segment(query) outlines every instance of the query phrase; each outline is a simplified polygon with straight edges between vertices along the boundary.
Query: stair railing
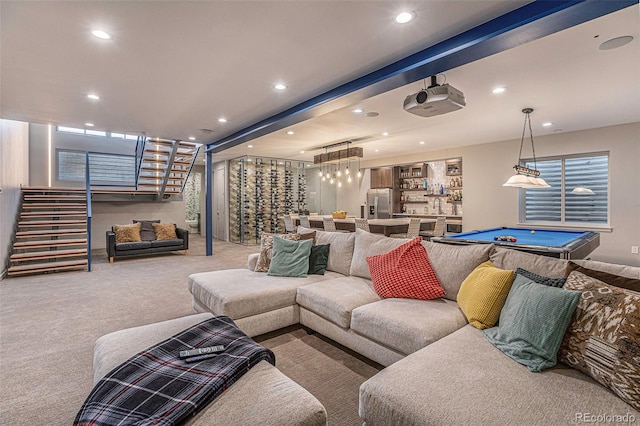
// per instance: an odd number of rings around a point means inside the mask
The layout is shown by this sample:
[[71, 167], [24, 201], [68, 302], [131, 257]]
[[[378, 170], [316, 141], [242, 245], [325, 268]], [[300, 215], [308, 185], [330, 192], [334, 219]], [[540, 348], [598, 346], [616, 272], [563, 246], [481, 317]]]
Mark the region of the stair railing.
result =
[[181, 194], [184, 190], [188, 177], [189, 177], [195, 163], [197, 155], [201, 146], [197, 146], [199, 147], [196, 147], [195, 151], [192, 157], [191, 163], [185, 176], [185, 178], [182, 184], [181, 190]]
[[87, 232], [87, 266], [89, 273], [91, 270], [91, 224], [92, 214], [91, 195], [90, 174], [89, 151], [86, 151], [85, 175], [86, 185], [86, 212], [87, 216], [86, 220]]
[[146, 141], [146, 137], [139, 136], [137, 139], [135, 151], [136, 170], [135, 177], [135, 188], [138, 189], [138, 181], [143, 161], [144, 152]]

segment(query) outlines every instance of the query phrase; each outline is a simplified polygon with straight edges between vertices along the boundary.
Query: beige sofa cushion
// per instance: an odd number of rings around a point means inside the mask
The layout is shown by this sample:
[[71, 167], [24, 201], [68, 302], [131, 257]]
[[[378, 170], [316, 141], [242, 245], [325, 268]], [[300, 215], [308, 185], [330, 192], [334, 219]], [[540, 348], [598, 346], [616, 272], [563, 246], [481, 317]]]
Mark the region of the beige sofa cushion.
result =
[[[349, 275], [353, 254], [355, 238], [355, 233], [329, 232], [319, 230], [315, 230], [316, 233], [316, 245], [330, 244], [329, 256], [326, 270], [337, 272], [343, 275]], [[314, 230], [298, 226], [298, 233], [302, 234], [307, 233], [315, 231]]]
[[494, 244], [457, 245], [429, 242], [423, 241], [422, 243], [426, 250], [431, 264], [440, 282], [446, 293], [444, 297], [450, 300], [456, 301], [458, 292], [463, 281], [478, 265], [488, 260], [494, 248]]
[[391, 425], [543, 425], [576, 424], [576, 415], [586, 413], [616, 415], [633, 414], [637, 420], [640, 414], [605, 388], [578, 371], [560, 364], [541, 373], [531, 373], [526, 368], [507, 357], [484, 338], [481, 331], [469, 325], [391, 365], [361, 385], [359, 410], [360, 416], [368, 426]]
[[189, 276], [187, 286], [189, 291], [200, 304], [207, 307], [211, 312], [217, 315], [227, 315], [233, 319], [237, 319], [259, 314], [294, 305], [296, 298], [296, 291], [298, 287], [312, 283], [343, 276], [335, 273], [328, 273], [324, 275], [311, 275], [307, 277], [275, 277], [259, 272], [254, 272], [247, 269], [231, 269], [193, 274]]
[[380, 234], [374, 234], [360, 229], [356, 229], [355, 236], [353, 256], [350, 268], [350, 275], [371, 279], [369, 268], [366, 258], [368, 257], [387, 253], [396, 248], [409, 241], [411, 239], [390, 238]]
[[433, 300], [420, 300], [391, 298], [367, 304], [354, 309], [351, 315], [351, 329], [361, 335], [407, 355], [414, 352], [465, 326], [467, 322], [465, 317], [455, 302], [441, 298]]
[[358, 277], [344, 277], [337, 279], [319, 282], [311, 284], [298, 288], [298, 292], [296, 300], [299, 305], [344, 328], [349, 328], [351, 320], [351, 314], [354, 309], [365, 304], [381, 300], [374, 290], [370, 280]]
[[539, 255], [506, 248], [496, 247], [494, 252], [490, 258], [494, 265], [499, 268], [515, 270], [519, 267], [531, 272], [550, 278], [564, 278], [567, 260]]

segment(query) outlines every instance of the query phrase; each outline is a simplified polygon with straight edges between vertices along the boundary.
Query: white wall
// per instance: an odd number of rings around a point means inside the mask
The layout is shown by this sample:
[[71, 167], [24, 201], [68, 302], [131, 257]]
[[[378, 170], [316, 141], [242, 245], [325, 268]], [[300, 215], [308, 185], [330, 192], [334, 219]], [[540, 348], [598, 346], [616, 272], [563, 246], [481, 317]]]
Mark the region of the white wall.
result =
[[[600, 231], [600, 247], [590, 255], [591, 259], [640, 266], [640, 255], [631, 254], [631, 246], [640, 246], [640, 123], [629, 124], [575, 132], [568, 132], [535, 138], [536, 155], [540, 157], [606, 151], [610, 151], [610, 221], [611, 231], [605, 230]], [[500, 226], [518, 226], [519, 190], [501, 186], [513, 173], [512, 166], [517, 162], [520, 139], [430, 152], [362, 162], [364, 168], [440, 160], [448, 158], [462, 157], [464, 181], [463, 231]], [[361, 197], [361, 188], [343, 187], [339, 195], [338, 206], [349, 206]], [[531, 157], [530, 147], [524, 147], [523, 157]]]
[[4, 276], [8, 262], [8, 258], [11, 252], [11, 245], [19, 207], [21, 195], [20, 186], [29, 186], [29, 159], [28, 155], [29, 129], [28, 123], [0, 119], [0, 244], [0, 277]]
[[[339, 188], [336, 188], [336, 204], [337, 208], [348, 212], [349, 215], [360, 217], [360, 212], [361, 206], [365, 206], [365, 218], [366, 214], [367, 191], [370, 187], [370, 169], [362, 169], [362, 175], [359, 179], [357, 176], [357, 170], [352, 170], [352, 181], [350, 184], [343, 181], [343, 186]], [[328, 185], [328, 183], [324, 181], [323, 185]]]

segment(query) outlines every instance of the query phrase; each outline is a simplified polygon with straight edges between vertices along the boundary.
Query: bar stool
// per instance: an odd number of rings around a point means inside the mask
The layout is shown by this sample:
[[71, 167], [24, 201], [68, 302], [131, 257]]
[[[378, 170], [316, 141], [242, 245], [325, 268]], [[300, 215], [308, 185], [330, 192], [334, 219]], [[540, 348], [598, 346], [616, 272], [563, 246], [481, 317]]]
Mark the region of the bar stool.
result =
[[299, 222], [300, 226], [302, 226], [306, 228], [311, 228], [309, 217], [306, 215], [300, 215], [299, 218]]
[[361, 229], [365, 231], [370, 232], [370, 228], [368, 222], [369, 221], [365, 218], [355, 218], [355, 227], [359, 229]]
[[425, 231], [420, 231], [420, 236], [425, 237], [428, 241], [433, 237], [437, 237], [444, 236], [445, 231], [446, 227], [446, 217], [438, 217], [433, 230]]
[[408, 228], [406, 233], [400, 234], [390, 234], [390, 238], [414, 238], [420, 236], [420, 228], [421, 222], [420, 218], [411, 218]]

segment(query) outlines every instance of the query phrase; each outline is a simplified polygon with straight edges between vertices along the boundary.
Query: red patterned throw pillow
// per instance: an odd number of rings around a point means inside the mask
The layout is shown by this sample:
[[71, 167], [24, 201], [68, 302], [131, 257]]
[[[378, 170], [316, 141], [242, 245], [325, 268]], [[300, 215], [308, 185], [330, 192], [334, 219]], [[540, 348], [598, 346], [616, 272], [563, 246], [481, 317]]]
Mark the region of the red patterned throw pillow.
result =
[[385, 254], [368, 257], [366, 259], [368, 263], [374, 289], [382, 298], [405, 298], [429, 300], [444, 296], [445, 292], [438, 279], [430, 263], [425, 249], [421, 243], [421, 238], [417, 237], [410, 241]]

